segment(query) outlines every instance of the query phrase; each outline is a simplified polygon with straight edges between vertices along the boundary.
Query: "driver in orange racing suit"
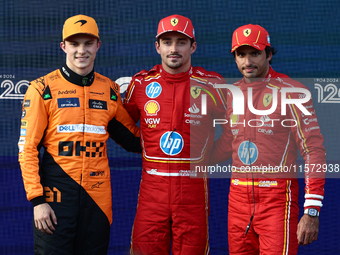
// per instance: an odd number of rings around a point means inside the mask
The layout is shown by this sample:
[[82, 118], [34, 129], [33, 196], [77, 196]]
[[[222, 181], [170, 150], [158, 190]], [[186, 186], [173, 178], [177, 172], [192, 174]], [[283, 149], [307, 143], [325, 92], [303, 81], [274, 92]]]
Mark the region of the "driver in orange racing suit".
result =
[[[93, 18], [83, 15], [77, 15], [66, 20], [63, 31], [63, 41], [60, 46], [67, 54], [66, 63], [60, 68], [31, 82], [24, 99], [21, 124], [21, 132], [19, 142], [19, 158], [27, 199], [32, 202], [34, 209], [34, 249], [36, 254], [107, 254], [112, 216], [111, 185], [106, 142], [109, 135], [126, 149], [132, 151], [141, 152], [139, 133], [139, 129], [123, 107], [119, 91], [119, 86], [108, 78], [94, 71], [93, 66], [95, 56], [100, 44], [97, 26]], [[42, 159], [39, 163], [39, 151], [42, 146], [44, 150]]]

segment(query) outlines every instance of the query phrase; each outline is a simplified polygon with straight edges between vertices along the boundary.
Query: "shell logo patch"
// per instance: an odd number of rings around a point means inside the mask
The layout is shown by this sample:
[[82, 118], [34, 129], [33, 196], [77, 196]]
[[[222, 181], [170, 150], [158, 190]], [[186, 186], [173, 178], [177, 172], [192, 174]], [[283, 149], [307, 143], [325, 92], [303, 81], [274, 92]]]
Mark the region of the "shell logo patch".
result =
[[243, 35], [246, 37], [250, 36], [251, 32], [251, 29], [248, 28], [243, 30]]
[[172, 18], [171, 20], [171, 24], [172, 26], [176, 26], [178, 23], [178, 19], [176, 18]]
[[144, 109], [147, 115], [150, 116], [156, 116], [158, 112], [160, 109], [159, 103], [158, 102], [154, 100], [151, 100], [149, 101], [145, 104]]

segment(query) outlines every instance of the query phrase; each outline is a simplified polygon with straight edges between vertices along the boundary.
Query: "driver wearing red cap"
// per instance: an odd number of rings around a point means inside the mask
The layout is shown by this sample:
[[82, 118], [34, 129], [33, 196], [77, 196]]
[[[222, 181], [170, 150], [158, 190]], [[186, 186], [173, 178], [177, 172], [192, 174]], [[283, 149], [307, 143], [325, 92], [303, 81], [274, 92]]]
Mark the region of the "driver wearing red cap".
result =
[[[299, 244], [306, 245], [317, 239], [319, 224], [318, 218], [324, 194], [324, 172], [308, 171], [308, 166], [325, 165], [325, 150], [316, 115], [311, 99], [307, 99], [302, 105], [309, 111], [305, 114], [293, 104], [289, 104], [285, 107], [286, 115], [281, 115], [281, 103], [283, 91], [302, 90], [308, 90], [304, 85], [291, 79], [286, 75], [274, 71], [270, 65], [272, 57], [276, 52], [271, 46], [268, 32], [262, 26], [249, 24], [235, 30], [232, 39], [232, 52], [239, 70], [244, 76], [242, 80], [233, 84], [242, 90], [245, 100], [252, 92], [251, 103], [245, 102], [245, 111], [243, 115], [233, 115], [233, 100], [237, 98], [227, 91], [227, 120], [234, 124], [223, 125], [223, 133], [214, 145], [212, 161], [216, 163], [224, 160], [223, 155], [229, 156], [230, 143], [232, 147], [233, 170], [230, 188], [228, 214], [228, 228], [229, 254], [297, 254]], [[296, 162], [298, 155], [298, 149], [305, 162], [305, 191], [304, 216], [298, 221], [299, 210], [298, 201], [299, 189], [296, 175], [299, 168]], [[304, 98], [302, 92], [286, 92], [286, 99], [300, 100]], [[271, 114], [262, 112], [272, 108], [273, 102], [277, 94], [277, 106]], [[254, 113], [255, 109], [263, 113]]]
[[[194, 178], [190, 176], [193, 163], [208, 164], [214, 137], [213, 118], [224, 118], [225, 110], [219, 98], [219, 94], [213, 87], [213, 83], [223, 83], [222, 77], [214, 72], [209, 72], [202, 68], [191, 66], [191, 55], [195, 52], [197, 45], [195, 38], [194, 29], [190, 19], [179, 15], [172, 15], [163, 19], [159, 23], [155, 46], [161, 57], [161, 65], [156, 65], [150, 71], [143, 70], [134, 76], [127, 90], [124, 102], [124, 106], [135, 121], [140, 120], [141, 137], [143, 148], [143, 168], [137, 210], [132, 234], [131, 247], [131, 254], [169, 254], [171, 246], [172, 254], [179, 255], [198, 255], [209, 254], [208, 215], [209, 211], [208, 192], [208, 181], [206, 176]], [[207, 114], [202, 114], [202, 96], [207, 98]]]

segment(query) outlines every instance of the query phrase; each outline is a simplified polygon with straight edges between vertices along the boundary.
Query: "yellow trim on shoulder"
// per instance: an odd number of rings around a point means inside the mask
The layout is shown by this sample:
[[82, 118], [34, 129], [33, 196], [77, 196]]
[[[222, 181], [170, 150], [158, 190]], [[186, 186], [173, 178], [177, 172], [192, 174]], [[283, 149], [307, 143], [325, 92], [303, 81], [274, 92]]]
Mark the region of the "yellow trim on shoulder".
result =
[[193, 78], [201, 80], [207, 82], [209, 80], [206, 79], [202, 79], [204, 78], [197, 77], [193, 75], [190, 76], [193, 77]]
[[281, 87], [276, 86], [270, 83], [268, 83], [269, 86], [274, 87], [278, 89], [281, 89]]
[[158, 74], [154, 76], [149, 76], [145, 77], [145, 80], [151, 78], [155, 78], [161, 75], [159, 74]]

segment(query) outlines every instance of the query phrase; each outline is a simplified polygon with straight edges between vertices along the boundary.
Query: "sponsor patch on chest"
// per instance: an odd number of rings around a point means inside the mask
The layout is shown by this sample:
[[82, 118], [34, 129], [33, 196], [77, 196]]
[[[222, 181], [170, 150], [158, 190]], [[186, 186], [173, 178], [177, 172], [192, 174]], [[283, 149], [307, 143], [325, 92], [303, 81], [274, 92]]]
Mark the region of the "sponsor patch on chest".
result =
[[94, 109], [107, 110], [107, 103], [106, 101], [98, 100], [89, 99], [89, 108]]
[[58, 103], [58, 108], [63, 108], [76, 107], [80, 107], [79, 98], [59, 98], [57, 99]]

